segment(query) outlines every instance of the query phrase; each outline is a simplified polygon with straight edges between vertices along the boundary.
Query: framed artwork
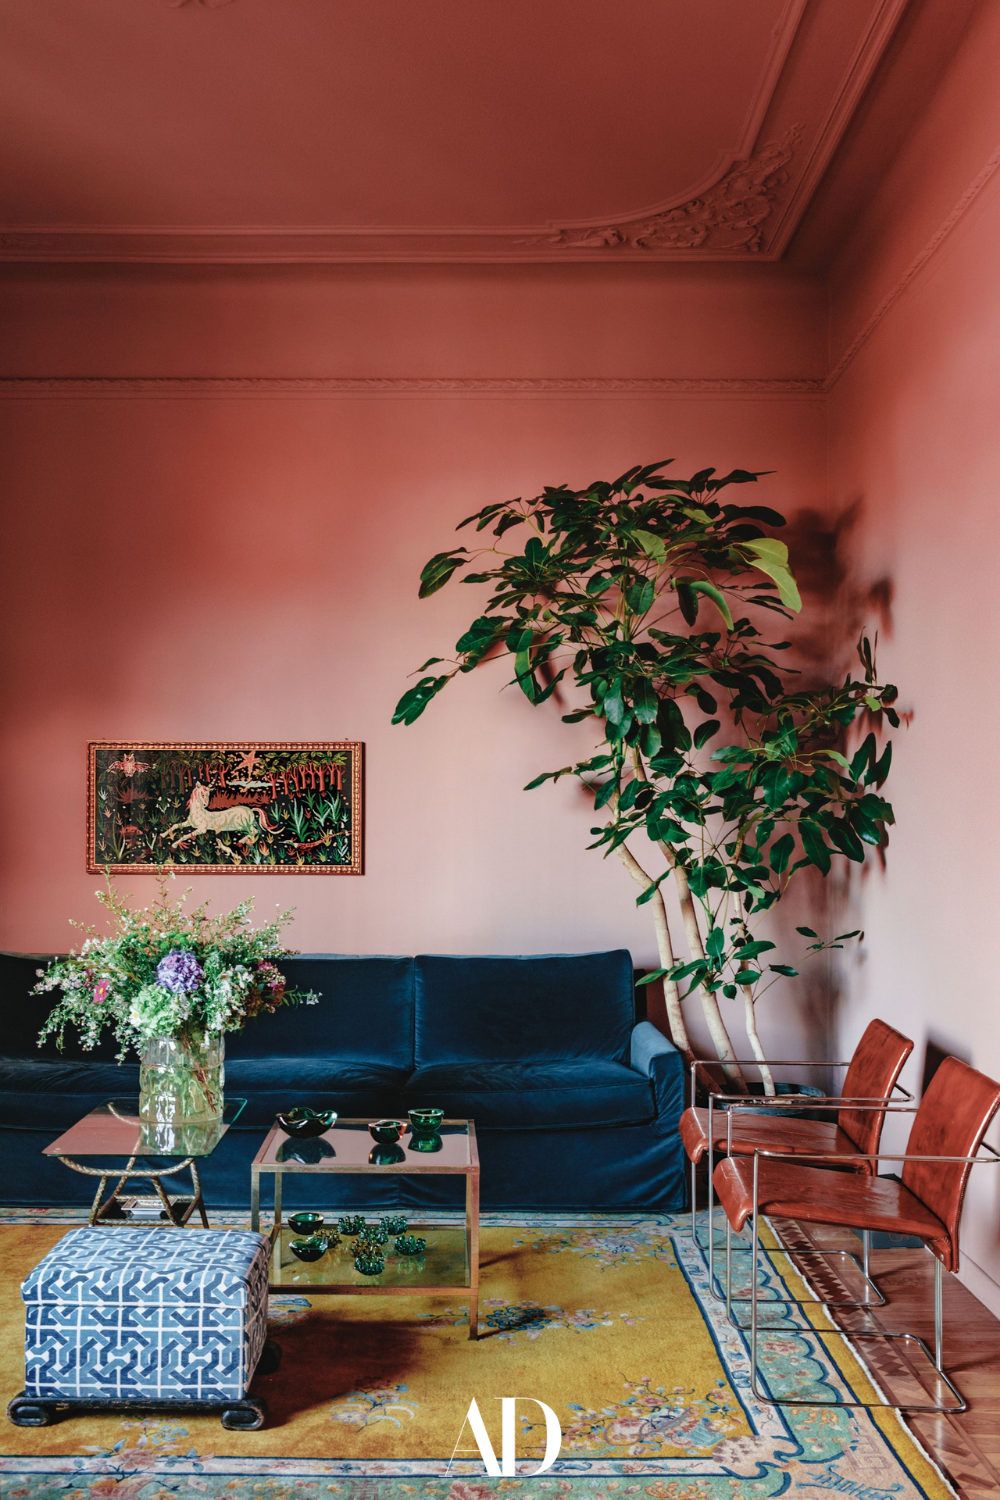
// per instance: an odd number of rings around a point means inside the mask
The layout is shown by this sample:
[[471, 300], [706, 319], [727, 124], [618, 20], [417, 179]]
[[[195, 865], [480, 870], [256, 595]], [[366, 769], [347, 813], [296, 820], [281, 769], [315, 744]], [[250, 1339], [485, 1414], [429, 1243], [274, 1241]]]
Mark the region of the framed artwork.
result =
[[357, 741], [224, 743], [95, 741], [88, 745], [87, 871], [136, 874], [168, 870], [203, 873], [362, 875], [363, 871], [363, 807], [362, 744]]

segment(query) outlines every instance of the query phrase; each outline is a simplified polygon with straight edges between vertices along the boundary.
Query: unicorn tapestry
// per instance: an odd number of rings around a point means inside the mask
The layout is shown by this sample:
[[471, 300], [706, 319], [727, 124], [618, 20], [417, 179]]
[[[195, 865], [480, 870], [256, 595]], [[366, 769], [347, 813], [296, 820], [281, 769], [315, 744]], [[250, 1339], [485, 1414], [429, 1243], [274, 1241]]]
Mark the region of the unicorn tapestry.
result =
[[363, 866], [362, 746], [359, 742], [149, 743], [100, 741], [89, 744], [87, 871], [91, 872], [138, 873], [175, 869], [196, 873], [362, 874]]

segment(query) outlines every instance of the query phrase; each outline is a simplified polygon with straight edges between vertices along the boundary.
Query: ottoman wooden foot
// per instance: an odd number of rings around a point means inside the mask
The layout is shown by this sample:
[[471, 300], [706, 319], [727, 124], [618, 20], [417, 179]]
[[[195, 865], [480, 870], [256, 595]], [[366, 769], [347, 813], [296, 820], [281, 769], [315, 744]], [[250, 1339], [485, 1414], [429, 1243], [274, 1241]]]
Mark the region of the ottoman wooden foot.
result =
[[21, 1427], [40, 1427], [50, 1425], [57, 1417], [53, 1406], [46, 1402], [21, 1393], [10, 1401], [7, 1410], [8, 1418], [12, 1423]]

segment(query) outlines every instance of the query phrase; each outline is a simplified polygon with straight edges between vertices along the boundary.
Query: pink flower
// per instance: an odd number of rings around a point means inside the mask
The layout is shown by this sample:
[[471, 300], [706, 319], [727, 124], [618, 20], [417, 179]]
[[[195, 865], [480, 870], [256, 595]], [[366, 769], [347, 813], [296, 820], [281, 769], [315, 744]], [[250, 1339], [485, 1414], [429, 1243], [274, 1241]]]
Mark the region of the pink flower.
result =
[[110, 991], [110, 983], [105, 979], [101, 979], [95, 986], [92, 993], [93, 1002], [96, 1004], [102, 1004], [107, 998]]

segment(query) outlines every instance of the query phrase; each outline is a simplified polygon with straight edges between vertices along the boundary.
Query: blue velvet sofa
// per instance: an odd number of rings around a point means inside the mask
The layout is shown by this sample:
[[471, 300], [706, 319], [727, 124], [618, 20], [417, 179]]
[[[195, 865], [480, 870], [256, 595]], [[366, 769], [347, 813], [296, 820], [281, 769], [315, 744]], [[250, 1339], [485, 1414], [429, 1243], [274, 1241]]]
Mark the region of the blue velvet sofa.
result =
[[[443, 1107], [447, 1115], [475, 1119], [480, 1152], [482, 1206], [487, 1209], [658, 1211], [682, 1208], [685, 1188], [678, 1124], [685, 1089], [682, 1058], [649, 1021], [636, 1022], [632, 962], [627, 950], [579, 955], [515, 957], [303, 955], [283, 964], [291, 983], [320, 992], [319, 1005], [284, 1009], [227, 1038], [226, 1091], [248, 1099], [244, 1114], [201, 1168], [209, 1206], [240, 1207], [248, 1203], [250, 1162], [276, 1112], [294, 1103], [335, 1108], [344, 1116], [375, 1118], [419, 1105]], [[137, 1065], [116, 1065], [111, 1044], [89, 1053], [35, 1045], [49, 997], [30, 997], [39, 957], [0, 954], [0, 1201], [11, 1205], [89, 1202], [93, 1184], [40, 1151], [54, 1136], [100, 1102], [137, 1093]], [[286, 1179], [286, 1202], [447, 1207], [460, 1202], [461, 1180], [442, 1178], [375, 1179], [370, 1176]]]

